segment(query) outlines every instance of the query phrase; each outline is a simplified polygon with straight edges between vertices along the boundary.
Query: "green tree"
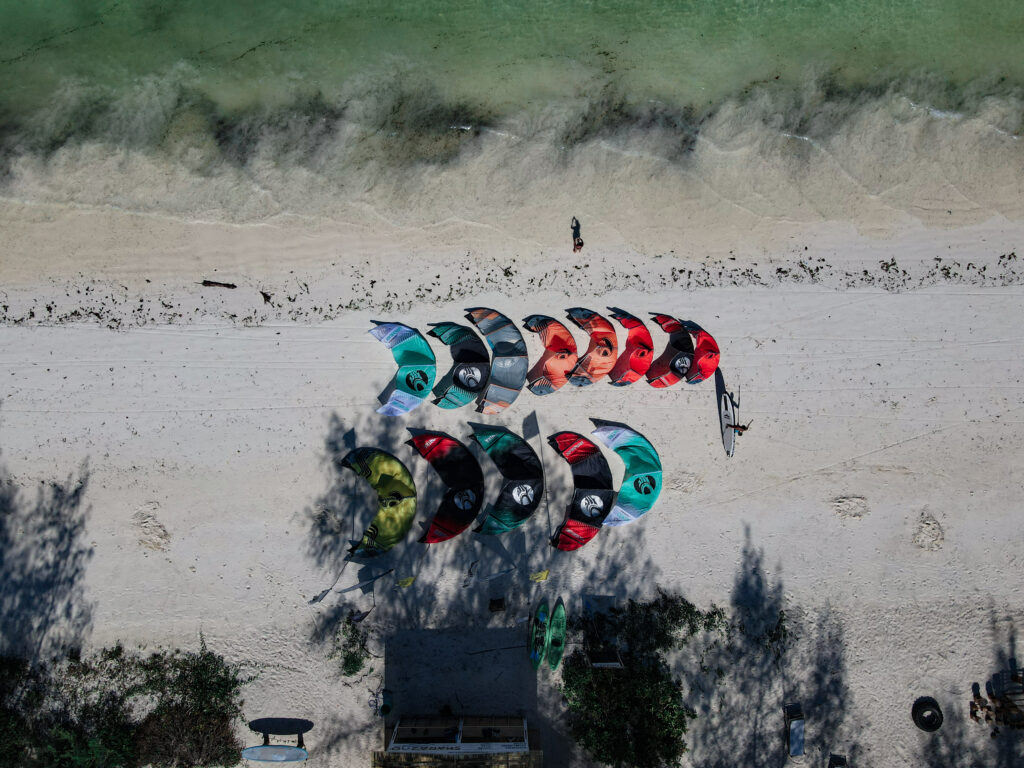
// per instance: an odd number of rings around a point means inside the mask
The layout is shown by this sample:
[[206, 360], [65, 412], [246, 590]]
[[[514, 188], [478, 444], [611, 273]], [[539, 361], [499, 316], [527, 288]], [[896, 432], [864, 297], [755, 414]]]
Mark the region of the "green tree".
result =
[[647, 603], [631, 601], [625, 606], [575, 622], [574, 628], [582, 633], [586, 648], [611, 647], [618, 649], [623, 669], [594, 669], [585, 650], [576, 650], [567, 659], [563, 668], [561, 689], [569, 708], [569, 726], [574, 739], [598, 761], [619, 768], [659, 768], [677, 765], [687, 749], [685, 738], [689, 721], [697, 715], [685, 702], [681, 681], [672, 674], [664, 653], [686, 644], [693, 636], [706, 634], [728, 636], [729, 625], [724, 612], [713, 606], [709, 611], [702, 611], [679, 595], [659, 591], [658, 596]]

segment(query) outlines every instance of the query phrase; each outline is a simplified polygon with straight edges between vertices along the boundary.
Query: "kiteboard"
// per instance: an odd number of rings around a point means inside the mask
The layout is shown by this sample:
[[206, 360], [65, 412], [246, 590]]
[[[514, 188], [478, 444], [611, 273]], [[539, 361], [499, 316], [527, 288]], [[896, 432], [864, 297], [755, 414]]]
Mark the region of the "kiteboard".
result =
[[716, 392], [723, 445], [727, 456], [731, 458], [734, 454], [737, 432], [733, 427], [739, 424], [738, 417], [739, 397], [727, 391], [724, 376], [719, 367], [715, 372]]
[[539, 668], [545, 656], [550, 638], [550, 617], [547, 600], [543, 599], [537, 608], [530, 624], [528, 645], [531, 664], [535, 670]]
[[550, 620], [549, 639], [547, 654], [547, 662], [552, 671], [557, 670], [564, 654], [566, 634], [566, 614], [563, 602], [560, 598], [555, 606]]
[[250, 747], [242, 750], [241, 757], [247, 760], [266, 762], [294, 762], [305, 761], [308, 757], [308, 752], [302, 748], [286, 745], [268, 745]]

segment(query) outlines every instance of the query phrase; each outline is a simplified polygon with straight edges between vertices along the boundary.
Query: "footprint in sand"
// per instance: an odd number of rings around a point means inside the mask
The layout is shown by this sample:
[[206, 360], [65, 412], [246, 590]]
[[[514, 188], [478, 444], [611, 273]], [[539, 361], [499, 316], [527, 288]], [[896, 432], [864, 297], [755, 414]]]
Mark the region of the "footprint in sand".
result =
[[930, 512], [922, 511], [915, 525], [912, 540], [916, 546], [927, 551], [934, 551], [942, 548], [944, 541], [944, 531], [941, 525]]
[[685, 493], [690, 493], [699, 489], [703, 483], [703, 477], [692, 473], [683, 472], [673, 477], [668, 483], [667, 486], [670, 490]]
[[160, 504], [154, 501], [143, 504], [132, 516], [132, 522], [138, 536], [138, 542], [143, 548], [158, 551], [167, 551], [170, 540], [170, 534], [162, 523], [155, 517], [160, 508]]
[[861, 519], [870, 512], [866, 498], [862, 496], [839, 496], [832, 499], [831, 502], [833, 509], [840, 518], [847, 519]]

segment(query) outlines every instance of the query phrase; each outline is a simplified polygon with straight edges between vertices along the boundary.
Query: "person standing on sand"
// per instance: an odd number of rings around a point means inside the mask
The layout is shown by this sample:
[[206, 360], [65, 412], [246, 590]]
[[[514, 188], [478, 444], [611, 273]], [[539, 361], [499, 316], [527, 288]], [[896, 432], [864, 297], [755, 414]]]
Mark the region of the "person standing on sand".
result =
[[584, 245], [580, 232], [581, 230], [581, 226], [577, 218], [573, 215], [571, 222], [571, 226], [573, 241], [573, 252], [575, 253], [581, 251]]

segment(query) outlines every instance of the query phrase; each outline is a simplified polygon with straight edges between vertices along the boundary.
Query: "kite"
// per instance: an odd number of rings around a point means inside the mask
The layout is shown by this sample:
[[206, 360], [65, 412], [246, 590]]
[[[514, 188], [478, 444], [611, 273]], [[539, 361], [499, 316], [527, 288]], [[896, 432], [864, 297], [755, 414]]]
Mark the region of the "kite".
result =
[[545, 489], [543, 468], [537, 454], [523, 438], [500, 426], [471, 425], [473, 430], [473, 438], [484, 450], [496, 465], [503, 478], [503, 482], [496, 501], [488, 509], [488, 516], [475, 532], [492, 536], [516, 529], [535, 512], [539, 505]]
[[490, 371], [490, 362], [486, 348], [481, 340], [469, 327], [448, 322], [433, 324], [428, 334], [438, 339], [451, 349], [454, 366], [441, 380], [434, 392], [437, 397], [433, 404], [445, 409], [452, 409], [464, 406], [476, 398], [485, 387]]
[[615, 365], [609, 373], [610, 383], [614, 386], [624, 386], [639, 380], [650, 368], [653, 358], [653, 342], [650, 332], [642, 320], [620, 308], [610, 307], [611, 317], [619, 322], [628, 332], [625, 348], [616, 361]]
[[653, 313], [653, 318], [670, 337], [666, 349], [658, 359], [653, 362], [647, 374], [648, 382], [657, 389], [671, 386], [683, 378], [689, 383], [698, 383], [712, 375], [717, 367], [720, 359], [720, 350], [712, 336], [695, 323], [682, 321], [667, 315]]
[[423, 543], [438, 543], [454, 537], [466, 529], [474, 520], [482, 505], [484, 493], [484, 480], [481, 468], [477, 460], [464, 444], [453, 438], [440, 432], [419, 431], [407, 442], [427, 460], [448, 487], [425, 535], [419, 540]]
[[520, 332], [508, 317], [492, 309], [484, 308], [472, 308], [467, 310], [466, 316], [486, 338], [493, 354], [489, 381], [476, 410], [489, 415], [496, 414], [514, 402], [525, 383], [528, 365], [526, 345]]
[[580, 548], [597, 535], [605, 519], [611, 511], [616, 495], [612, 486], [612, 475], [607, 462], [597, 445], [582, 435], [568, 430], [549, 436], [549, 442], [570, 465], [575, 490], [567, 508], [567, 518], [551, 542], [554, 547], [563, 551], [570, 551]]
[[586, 353], [578, 361], [569, 378], [569, 382], [576, 386], [585, 386], [593, 383], [612, 370], [615, 364], [617, 349], [617, 340], [614, 328], [609, 321], [600, 315], [589, 310], [580, 307], [567, 309], [568, 318], [590, 335], [590, 343]]
[[425, 338], [415, 329], [400, 323], [385, 323], [373, 321], [376, 326], [368, 331], [389, 349], [399, 367], [395, 377], [394, 388], [387, 401], [376, 412], [386, 415], [402, 415], [414, 409], [423, 402], [432, 387], [436, 374], [436, 358]]
[[354, 543], [349, 551], [352, 556], [373, 556], [381, 554], [389, 550], [404, 537], [412, 525], [416, 510], [416, 489], [411, 473], [396, 457], [376, 448], [363, 447], [352, 450], [341, 459], [341, 464], [367, 480], [378, 496], [378, 510], [360, 541]]
[[568, 381], [568, 375], [576, 365], [578, 358], [575, 340], [565, 325], [551, 317], [543, 315], [532, 315], [524, 319], [524, 329], [539, 334], [546, 351], [527, 374], [528, 388], [534, 395], [545, 395], [556, 391]]
[[594, 420], [597, 428], [591, 433], [620, 457], [625, 465], [625, 471], [615, 503], [604, 524], [610, 526], [624, 525], [641, 517], [653, 507], [659, 496], [662, 482], [662, 466], [657, 452], [647, 439], [629, 427]]

